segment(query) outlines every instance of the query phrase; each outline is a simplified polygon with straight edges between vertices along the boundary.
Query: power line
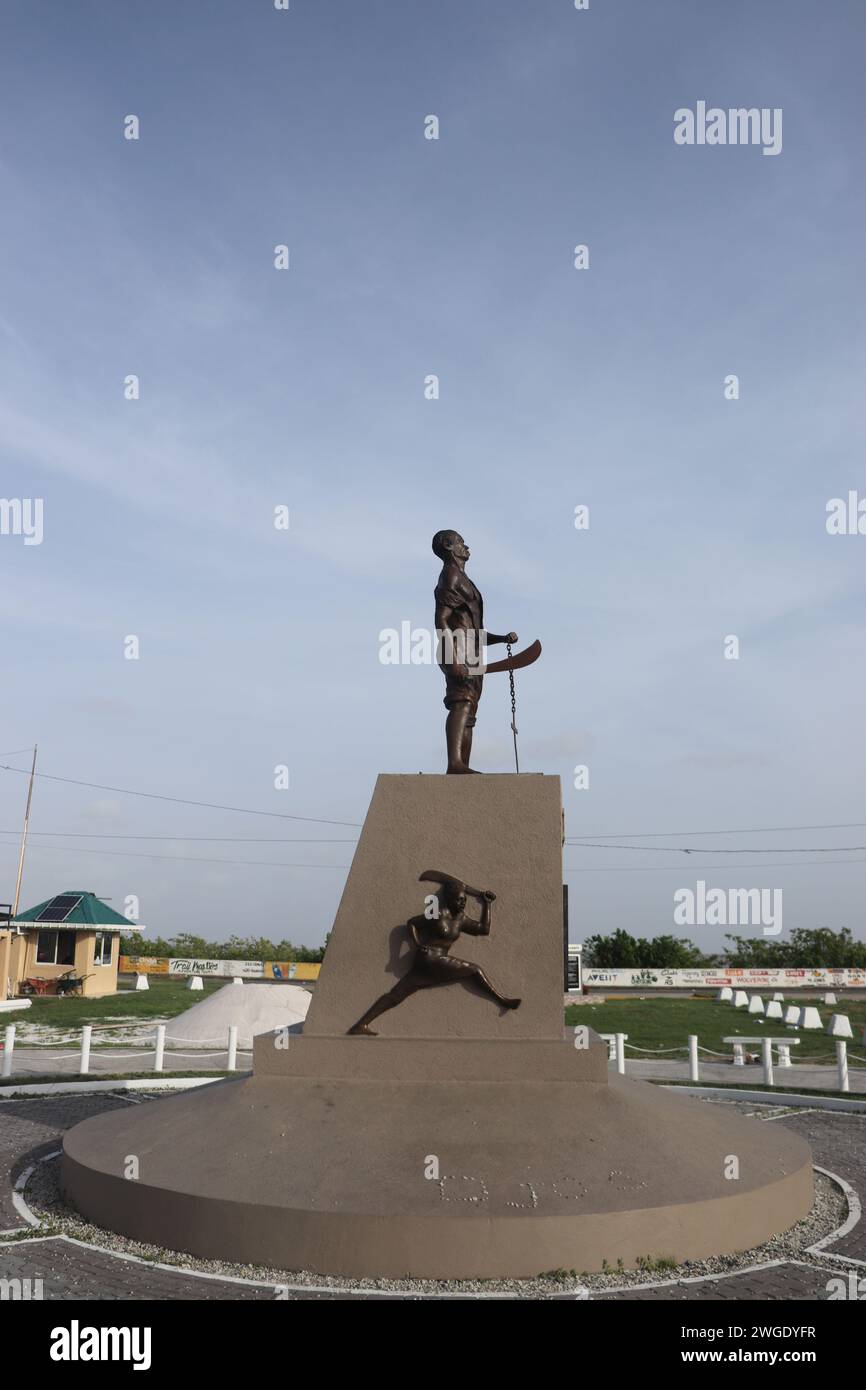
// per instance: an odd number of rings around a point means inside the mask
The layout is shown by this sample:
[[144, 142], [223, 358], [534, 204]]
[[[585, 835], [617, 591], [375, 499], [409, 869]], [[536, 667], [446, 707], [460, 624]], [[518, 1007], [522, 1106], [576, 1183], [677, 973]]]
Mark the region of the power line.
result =
[[[65, 784], [201, 808], [356, 829], [360, 829], [360, 823], [205, 802], [180, 797], [106, 785], [39, 772], [36, 777]], [[592, 835], [591, 841], [610, 841], [630, 839], [669, 838], [678, 835], [691, 838], [713, 835], [776, 833], [794, 831], [863, 828], [866, 822], [854, 822], [795, 826], [757, 827], [703, 831], [644, 832]], [[34, 832], [42, 837], [75, 838], [206, 841], [220, 843], [354, 843], [348, 839], [292, 839], [240, 837], [130, 835], [75, 832]], [[719, 849], [704, 847], [705, 852], [717, 854], [763, 854], [785, 852], [817, 854], [861, 852], [866, 846], [846, 847], [805, 847], [758, 849]], [[121, 854], [125, 857], [166, 858], [180, 861], [249, 864], [261, 863], [279, 867], [342, 867], [318, 865], [283, 865], [275, 861], [240, 861], [184, 856], [136, 855], [130, 851], [86, 850], [81, 848], [80, 852]], [[690, 854], [696, 851], [684, 846], [642, 846], [617, 843], [593, 843], [570, 838], [565, 841], [568, 846], [584, 848], [636, 850]], [[2, 770], [29, 776], [31, 771], [0, 763]], [[797, 862], [765, 867], [797, 867]], [[827, 863], [866, 862], [853, 860], [827, 861]], [[0, 834], [17, 834], [17, 831], [0, 831]], [[652, 869], [620, 870], [642, 872]], [[39, 847], [60, 850], [65, 847]], [[574, 872], [591, 872], [596, 870], [587, 869]]]
[[[303, 816], [211, 803], [207, 803], [178, 797], [104, 785], [43, 773], [36, 773], [37, 778], [94, 789], [103, 790], [115, 793], [165, 801], [198, 807], [291, 820], [356, 828], [360, 828], [360, 823], [349, 822], [320, 818]], [[1, 769], [30, 776], [30, 769], [21, 769], [0, 763]]]
[[[357, 842], [357, 837], [343, 839], [339, 838], [231, 837], [177, 835], [151, 835], [92, 832], [31, 832], [31, 836], [38, 835], [43, 837], [68, 838], [129, 839], [148, 841], [198, 841], [224, 843], [259, 844], [353, 844]], [[0, 835], [20, 835], [20, 830], [0, 830]]]
[[[259, 837], [186, 835], [179, 833], [167, 835], [154, 835], [135, 832], [61, 832], [55, 831], [39, 832], [33, 831], [30, 835], [45, 838], [66, 838], [178, 842], [197, 842], [243, 844], [357, 844], [357, 837], [346, 838], [330, 837]], [[701, 847], [701, 851], [722, 855], [747, 853], [759, 855], [786, 852], [816, 854], [865, 852], [866, 845], [858, 846], [804, 847], [797, 846], [764, 848], [719, 848]], [[679, 846], [640, 846], [628, 844], [608, 843], [602, 844], [566, 839], [565, 844], [570, 847], [623, 850], [629, 851], [691, 854], [697, 852], [694, 848]], [[0, 835], [19, 835], [18, 829], [0, 829]]]
[[590, 833], [590, 839], [595, 840], [652, 838], [668, 838], [679, 835], [686, 837], [714, 835], [775, 833], [793, 831], [862, 828], [866, 826], [866, 822], [855, 822], [853, 823], [837, 823], [810, 825], [767, 827], [754, 827], [742, 829], [724, 829], [693, 831], [627, 833], [622, 831], [619, 835]]
[[[573, 868], [568, 868], [567, 874], [602, 873], [647, 873], [651, 872], [682, 873], [683, 865], [624, 866]], [[808, 867], [813, 870], [817, 867], [827, 867], [833, 865], [853, 865], [866, 864], [866, 859], [841, 860], [825, 861], [819, 865], [798, 861], [781, 861], [762, 865], [762, 869], [782, 867]], [[727, 872], [733, 869], [754, 869], [754, 864], [698, 865], [689, 864], [689, 872]]]
[[[348, 871], [349, 865], [298, 863], [289, 863], [281, 861], [248, 861], [214, 857], [150, 854], [131, 851], [116, 851], [81, 847], [53, 846], [40, 845], [31, 847], [37, 853], [49, 851], [80, 854], [86, 853], [116, 857], [134, 857], [183, 862], [274, 867], [297, 869], [333, 869]], [[2, 844], [0, 848], [15, 849], [13, 845]]]
[[[151, 854], [120, 850], [94, 849], [78, 846], [74, 847], [38, 845], [32, 847], [37, 853], [48, 851], [79, 854], [86, 853], [116, 857], [133, 857], [174, 862], [185, 862], [219, 864], [255, 867], [276, 867], [294, 869], [331, 869], [347, 871], [350, 866], [344, 865], [301, 863], [288, 863], [283, 861], [237, 860], [219, 857]], [[567, 872], [571, 874], [592, 873], [642, 873], [655, 872], [680, 873], [684, 866], [678, 864], [661, 866], [625, 866], [574, 868], [570, 867]], [[826, 860], [818, 865], [797, 861], [787, 861], [764, 864], [762, 868], [789, 867], [828, 867], [832, 865], [858, 864], [866, 863], [866, 859], [849, 859], [845, 860]], [[690, 872], [713, 870], [718, 871], [724, 866], [718, 865], [690, 865]], [[724, 870], [755, 867], [748, 864], [725, 864]], [[14, 849], [13, 845], [0, 844], [0, 849], [7, 848]]]
[[698, 850], [689, 847], [675, 846], [667, 847], [588, 843], [575, 840], [565, 840], [567, 846], [600, 849], [631, 850], [644, 853], [649, 852], [681, 853], [688, 855], [699, 852], [708, 852], [716, 854], [770, 854], [780, 852], [788, 852], [818, 854], [837, 852], [852, 853], [866, 851], [866, 846], [800, 847], [744, 848], [746, 847], [717, 849], [703, 846]]

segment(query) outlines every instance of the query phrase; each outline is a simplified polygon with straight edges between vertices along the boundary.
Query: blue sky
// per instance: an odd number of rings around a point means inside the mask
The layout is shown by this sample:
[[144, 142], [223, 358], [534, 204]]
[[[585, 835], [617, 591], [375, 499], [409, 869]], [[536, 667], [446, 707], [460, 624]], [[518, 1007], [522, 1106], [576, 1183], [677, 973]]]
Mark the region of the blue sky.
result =
[[[862, 4], [776, 0], [707, 6], [688, 0], [592, 0], [586, 13], [564, 0], [440, 0], [440, 4], [295, 0], [286, 14], [263, 0], [122, 5], [7, 0], [0, 12], [0, 359], [1, 495], [44, 499], [44, 543], [0, 535], [0, 611], [5, 641], [0, 754], [39, 740], [41, 769], [59, 777], [295, 816], [362, 822], [377, 772], [443, 770], [442, 678], [436, 669], [380, 665], [380, 629], [432, 623], [433, 531], [454, 525], [467, 537], [491, 628], [543, 640], [542, 662], [517, 678], [523, 768], [561, 775], [569, 836], [676, 834], [650, 843], [779, 851], [725, 856], [568, 848], [573, 939], [622, 926], [645, 935], [673, 930], [673, 890], [695, 883], [783, 888], [785, 926], [863, 927], [865, 854], [797, 855], [795, 847], [866, 845], [866, 827], [683, 839], [684, 831], [837, 825], [863, 819], [864, 536], [827, 536], [826, 501], [865, 487]], [[41, 780], [37, 785], [22, 905], [69, 887], [140, 899], [142, 919], [159, 933], [263, 934], [316, 944], [331, 924], [353, 845], [241, 843], [245, 839], [351, 839], [352, 829], [182, 806]], [[783, 148], [675, 146], [674, 110], [697, 104], [783, 108]], [[474, 762], [487, 772], [511, 769], [507, 680], [491, 677], [482, 702]], [[0, 897], [11, 898], [26, 778], [0, 772]], [[718, 928], [690, 932], [708, 950], [722, 945]], [[273, 529], [273, 508], [291, 507], [291, 531]], [[123, 140], [126, 114], [140, 116], [141, 139]], [[277, 243], [290, 246], [291, 270], [273, 269]], [[290, 767], [290, 790], [273, 789], [274, 765]], [[124, 400], [126, 374], [140, 375], [141, 399]], [[572, 268], [576, 243], [590, 246], [589, 270]], [[590, 790], [573, 789], [575, 764], [589, 766]], [[590, 506], [590, 530], [574, 530], [575, 505]], [[172, 862], [149, 854], [268, 863]], [[739, 636], [740, 661], [724, 660], [724, 637]], [[140, 638], [140, 660], [124, 660], [125, 635]], [[740, 376], [740, 400], [724, 400], [727, 374]], [[440, 140], [423, 139], [426, 115], [439, 116]], [[428, 373], [440, 376], [440, 399], [423, 398]]]

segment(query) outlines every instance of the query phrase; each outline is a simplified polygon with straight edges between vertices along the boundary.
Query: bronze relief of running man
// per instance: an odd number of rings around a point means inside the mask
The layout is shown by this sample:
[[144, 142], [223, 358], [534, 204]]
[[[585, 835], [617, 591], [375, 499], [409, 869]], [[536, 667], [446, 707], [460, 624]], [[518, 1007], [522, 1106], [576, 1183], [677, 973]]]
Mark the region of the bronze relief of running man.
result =
[[[391, 989], [380, 997], [349, 1030], [349, 1034], [376, 1036], [370, 1024], [382, 1014], [398, 1005], [406, 998], [418, 990], [460, 981], [470, 982], [506, 1010], [518, 1009], [521, 999], [502, 996], [480, 965], [449, 955], [450, 950], [461, 934], [484, 936], [490, 935], [492, 906], [496, 895], [490, 891], [473, 888], [450, 875], [430, 869], [419, 876], [419, 880], [439, 884], [438, 913], [433, 919], [421, 914], [409, 919], [406, 925], [416, 950], [409, 970]], [[481, 902], [481, 920], [470, 917], [466, 911], [467, 899], [470, 895]]]

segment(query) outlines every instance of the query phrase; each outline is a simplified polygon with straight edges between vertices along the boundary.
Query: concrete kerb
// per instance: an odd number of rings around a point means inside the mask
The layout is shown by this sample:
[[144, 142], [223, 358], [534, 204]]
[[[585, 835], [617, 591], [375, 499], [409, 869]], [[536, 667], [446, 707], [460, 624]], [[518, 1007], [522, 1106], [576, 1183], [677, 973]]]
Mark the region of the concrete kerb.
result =
[[[332, 1292], [338, 1293], [347, 1291], [371, 1299], [407, 1299], [407, 1292], [403, 1289], [383, 1289], [373, 1285], [348, 1284], [335, 1278], [331, 1283], [316, 1285], [306, 1283], [269, 1281], [196, 1270], [184, 1265], [176, 1265], [148, 1259], [62, 1234], [31, 1237], [26, 1243], [28, 1247], [44, 1242], [58, 1241], [77, 1248], [94, 1252], [123, 1262], [127, 1262], [207, 1281], [254, 1287], [271, 1290], [276, 1300], [286, 1293], [296, 1293], [308, 1297], [312, 1294]], [[473, 1290], [471, 1294], [446, 1290], [426, 1290], [408, 1295], [416, 1299], [478, 1300], [522, 1300], [526, 1296], [519, 1292]], [[565, 1293], [553, 1293], [548, 1296], [551, 1301], [584, 1301], [590, 1298], [590, 1291], [581, 1285]], [[0, 1240], [0, 1250], [6, 1247], [6, 1243]], [[0, 1232], [0, 1237], [16, 1232]], [[773, 1267], [769, 1265], [755, 1268]]]
[[683, 1085], [669, 1085], [665, 1083], [660, 1083], [663, 1089], [675, 1090], [704, 1099], [720, 1098], [741, 1100], [753, 1103], [796, 1108], [824, 1109], [866, 1114], [866, 1100], [851, 1100], [823, 1095], [819, 1092], [797, 1093], [786, 1090], [770, 1090], [758, 1091], [736, 1088]]
[[821, 1173], [838, 1185], [843, 1192], [848, 1204], [848, 1218], [839, 1228], [820, 1239], [807, 1249], [806, 1253], [818, 1258], [839, 1261], [861, 1267], [866, 1267], [866, 1261], [828, 1251], [825, 1247], [847, 1236], [860, 1222], [863, 1212], [862, 1206], [858, 1193], [845, 1179], [817, 1164], [813, 1164], [815, 1171]]
[[[50, 1234], [31, 1238], [27, 1244], [56, 1240], [132, 1263], [146, 1263], [152, 1267], [203, 1279], [274, 1289], [275, 1297], [285, 1292], [310, 1293], [310, 1284], [261, 1281], [237, 1276], [214, 1274], [164, 1262], [146, 1260], [129, 1252], [115, 1250], [63, 1234]], [[862, 1215], [862, 1207], [857, 1193], [842, 1177], [816, 1164], [814, 1168], [838, 1186], [848, 1202], [848, 1216], [843, 1224], [806, 1249], [805, 1253], [815, 1258], [861, 1266], [865, 1262], [828, 1251], [824, 1247], [844, 1237], [857, 1225]], [[713, 1282], [792, 1264], [808, 1268], [807, 1262], [801, 1259], [770, 1261], [736, 1270], [624, 1285], [605, 1290], [605, 1295]], [[26, 1203], [25, 1188], [37, 1164], [57, 1157], [63, 1151], [52, 1149], [39, 1155], [19, 1174], [15, 1184], [14, 1205], [31, 1229], [39, 1230], [42, 1224]], [[579, 1284], [572, 1290], [551, 1295], [551, 1299], [583, 1301], [592, 1298], [593, 1292]], [[379, 1297], [406, 1297], [403, 1290], [384, 1290], [374, 1286], [362, 1288], [355, 1286], [353, 1292]], [[477, 1290], [470, 1295], [474, 1299], [520, 1299], [520, 1292], [489, 1292]], [[426, 1299], [461, 1297], [450, 1290], [425, 1290], [421, 1297]], [[20, 1231], [0, 1231], [0, 1249], [4, 1247], [3, 1236], [21, 1235]], [[342, 1285], [336, 1279], [330, 1287], [338, 1290]]]
[[27, 1184], [38, 1165], [61, 1155], [63, 1149], [56, 1147], [56, 1140], [42, 1148], [47, 1148], [48, 1152], [42, 1152], [38, 1149], [30, 1155], [30, 1162], [23, 1166], [17, 1165], [13, 1170], [13, 1180], [12, 1203], [21, 1218], [33, 1229], [40, 1229], [43, 1223], [30, 1209], [25, 1196]]
[[[129, 1262], [209, 1281], [265, 1288], [274, 1291], [275, 1298], [286, 1292], [310, 1296], [310, 1292], [338, 1292], [347, 1287], [338, 1280], [329, 1285], [316, 1286], [292, 1282], [277, 1283], [234, 1276], [214, 1274], [150, 1260], [64, 1235], [33, 1236], [27, 1243], [28, 1247], [43, 1242], [58, 1241], [71, 1246], [109, 1256], [121, 1262]], [[813, 1268], [807, 1261], [801, 1259], [783, 1260], [768, 1261], [726, 1272], [615, 1286], [605, 1289], [602, 1295], [607, 1298], [618, 1293], [627, 1293], [722, 1281], [786, 1266]], [[516, 1301], [526, 1298], [521, 1292], [475, 1290], [469, 1295], [461, 1292], [426, 1290], [412, 1296], [423, 1301], [440, 1299]], [[370, 1300], [407, 1299], [406, 1291], [401, 1289], [385, 1289], [357, 1284], [351, 1286], [351, 1293], [361, 1295]], [[599, 1296], [598, 1292], [578, 1285], [571, 1291], [550, 1293], [545, 1301], [588, 1301]], [[0, 1249], [7, 1248], [0, 1239]], [[0, 1237], [10, 1233], [0, 1232]]]
[[[814, 1163], [813, 1168], [840, 1187], [848, 1205], [848, 1215], [841, 1225], [806, 1249], [805, 1253], [814, 1257], [862, 1267], [866, 1262], [827, 1250], [827, 1246], [840, 1240], [856, 1227], [862, 1216], [862, 1205], [855, 1189], [835, 1172]], [[50, 1142], [30, 1156], [31, 1161], [21, 1168], [14, 1179], [13, 1206], [31, 1229], [39, 1230], [43, 1224], [26, 1202], [27, 1183], [38, 1165], [58, 1157], [63, 1152]], [[680, 1284], [694, 1284], [744, 1274], [789, 1262], [775, 1261], [726, 1274], [710, 1274], [622, 1287], [620, 1291], [658, 1288]], [[309, 1286], [298, 1284], [274, 1284], [226, 1275], [215, 1275], [182, 1267], [185, 1273], [205, 1279], [220, 1279], [228, 1282], [273, 1287], [276, 1295], [283, 1290], [307, 1292]], [[146, 1262], [128, 1252], [108, 1250], [104, 1247], [64, 1235], [35, 1237], [36, 1242], [42, 1239], [61, 1239], [73, 1244], [135, 1262]], [[579, 1286], [568, 1293], [558, 1296], [582, 1300], [591, 1297], [589, 1289]], [[180, 1266], [146, 1260], [147, 1264], [176, 1273]], [[473, 1297], [498, 1297], [502, 1295], [478, 1291]], [[399, 1291], [384, 1291], [376, 1289], [375, 1293], [386, 1293], [399, 1296]], [[19, 1233], [11, 1231], [0, 1231], [0, 1237]], [[425, 1297], [437, 1296], [433, 1291], [426, 1291]], [[450, 1296], [450, 1291], [443, 1291], [438, 1296]], [[805, 1266], [804, 1261], [792, 1261]]]
[[169, 1077], [162, 1073], [155, 1073], [153, 1078], [123, 1080], [85, 1081], [21, 1084], [0, 1087], [0, 1101], [16, 1097], [61, 1094], [78, 1094], [86, 1092], [152, 1091], [189, 1089], [210, 1084], [215, 1081], [226, 1079], [231, 1073], [215, 1077], [211, 1076]]

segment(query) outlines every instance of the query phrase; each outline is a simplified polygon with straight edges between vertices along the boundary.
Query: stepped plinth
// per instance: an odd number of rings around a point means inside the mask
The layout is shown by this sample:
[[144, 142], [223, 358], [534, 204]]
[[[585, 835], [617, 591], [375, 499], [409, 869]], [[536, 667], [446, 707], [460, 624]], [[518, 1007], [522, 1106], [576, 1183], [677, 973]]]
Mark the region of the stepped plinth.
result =
[[[459, 1278], [531, 1277], [555, 1267], [587, 1271], [648, 1256], [698, 1259], [752, 1248], [806, 1215], [812, 1202], [811, 1155], [792, 1133], [609, 1072], [606, 1045], [589, 1029], [563, 1026], [562, 813], [558, 778], [531, 775], [379, 777], [301, 1037], [281, 1031], [255, 1039], [253, 1074], [84, 1121], [64, 1138], [63, 1181], [70, 1200], [88, 1219], [137, 1239], [211, 1258], [344, 1276]], [[406, 995], [369, 1025], [377, 1036], [348, 1034], [380, 997], [411, 976]], [[138, 1179], [126, 1178], [130, 1155], [138, 1159]]]

